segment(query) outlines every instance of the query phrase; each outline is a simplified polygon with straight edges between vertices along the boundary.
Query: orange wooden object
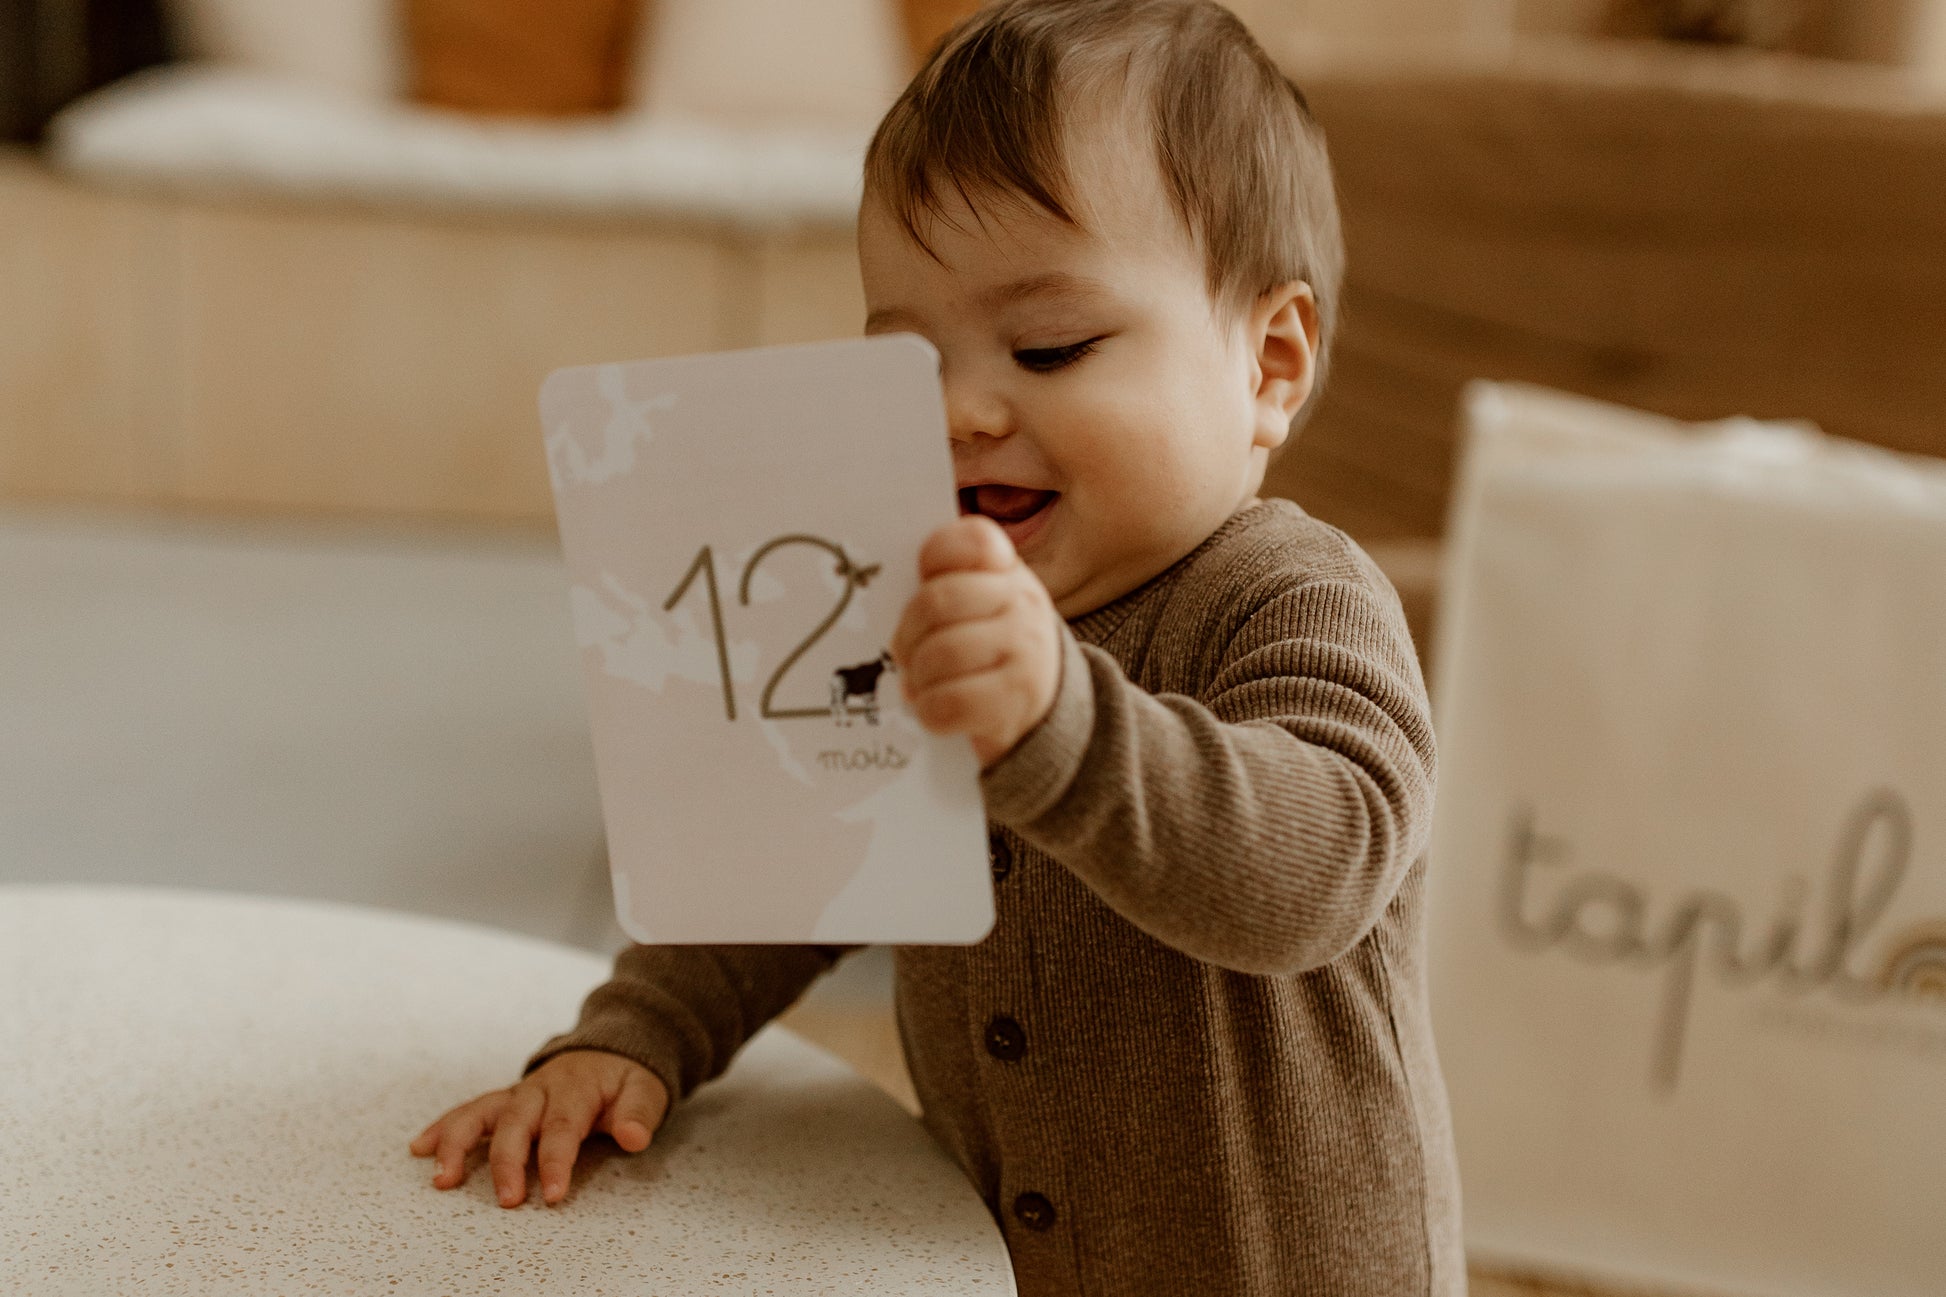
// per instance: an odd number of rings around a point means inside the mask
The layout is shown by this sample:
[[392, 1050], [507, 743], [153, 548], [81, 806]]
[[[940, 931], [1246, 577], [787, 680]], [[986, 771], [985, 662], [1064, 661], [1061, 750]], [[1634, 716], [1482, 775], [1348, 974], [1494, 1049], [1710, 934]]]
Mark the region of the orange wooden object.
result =
[[642, 4], [637, 0], [407, 0], [402, 9], [410, 61], [413, 99], [432, 105], [495, 115], [562, 116], [610, 112], [622, 106], [628, 87], [629, 65]]

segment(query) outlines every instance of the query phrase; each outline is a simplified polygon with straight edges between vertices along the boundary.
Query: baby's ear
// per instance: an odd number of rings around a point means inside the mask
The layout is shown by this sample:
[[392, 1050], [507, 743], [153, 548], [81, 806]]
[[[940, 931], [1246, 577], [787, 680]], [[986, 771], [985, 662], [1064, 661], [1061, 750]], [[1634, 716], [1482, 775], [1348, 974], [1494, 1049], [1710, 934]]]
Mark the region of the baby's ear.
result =
[[1248, 335], [1255, 347], [1254, 368], [1258, 380], [1255, 395], [1256, 415], [1253, 444], [1274, 451], [1288, 438], [1291, 423], [1314, 388], [1320, 326], [1316, 301], [1309, 284], [1297, 279], [1278, 286], [1258, 298], [1251, 312]]

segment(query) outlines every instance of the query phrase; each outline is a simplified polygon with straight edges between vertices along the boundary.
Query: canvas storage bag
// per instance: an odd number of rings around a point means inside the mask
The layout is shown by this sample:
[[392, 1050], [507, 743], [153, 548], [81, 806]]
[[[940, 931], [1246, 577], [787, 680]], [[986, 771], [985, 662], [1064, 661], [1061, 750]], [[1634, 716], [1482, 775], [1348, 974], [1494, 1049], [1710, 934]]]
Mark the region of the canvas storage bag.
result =
[[1468, 1243], [1485, 1258], [1662, 1291], [1832, 1297], [1946, 1294], [1946, 464], [1824, 437], [1807, 427], [1739, 422], [1695, 427], [1539, 389], [1476, 384], [1465, 399], [1466, 444], [1453, 512], [1436, 649], [1435, 702], [1441, 761], [1431, 872], [1431, 991], [1460, 1152]]

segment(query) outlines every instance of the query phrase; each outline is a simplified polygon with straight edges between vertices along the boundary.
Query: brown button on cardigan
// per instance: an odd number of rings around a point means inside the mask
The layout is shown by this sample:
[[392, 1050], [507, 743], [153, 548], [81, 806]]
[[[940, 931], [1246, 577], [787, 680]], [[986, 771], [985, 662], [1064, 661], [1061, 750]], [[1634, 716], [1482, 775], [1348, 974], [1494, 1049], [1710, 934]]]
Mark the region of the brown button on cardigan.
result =
[[[996, 1212], [1024, 1297], [1463, 1294], [1457, 1175], [1442, 1083], [1429, 1026], [1423, 955], [1423, 860], [1433, 799], [1435, 755], [1425, 691], [1397, 597], [1374, 563], [1346, 537], [1281, 500], [1240, 511], [1191, 554], [1143, 587], [1071, 623], [1058, 698], [1048, 719], [982, 778], [995, 835], [997, 926], [975, 947], [902, 947], [896, 951], [898, 1024], [927, 1125]], [[613, 1050], [654, 1069], [677, 1098], [722, 1072], [739, 1046], [845, 952], [843, 947], [633, 947], [618, 956], [614, 978], [589, 995], [576, 1030], [549, 1042], [528, 1066], [575, 1046]]]

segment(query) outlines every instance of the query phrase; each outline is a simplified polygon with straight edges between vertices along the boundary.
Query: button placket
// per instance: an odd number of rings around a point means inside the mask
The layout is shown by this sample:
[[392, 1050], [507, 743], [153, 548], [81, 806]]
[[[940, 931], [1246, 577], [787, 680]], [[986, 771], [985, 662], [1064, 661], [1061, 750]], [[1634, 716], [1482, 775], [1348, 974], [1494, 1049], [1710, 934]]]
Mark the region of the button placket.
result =
[[[1029, 915], [997, 895], [995, 926], [987, 940], [971, 950], [965, 1009], [975, 1059], [981, 1049], [989, 1055], [978, 1084], [990, 1092], [990, 1138], [1002, 1172], [991, 1206], [1019, 1257], [1022, 1247], [1036, 1255], [1035, 1271], [1062, 1275], [1069, 1288], [1076, 1282], [1071, 1238], [1072, 1212], [1061, 1170], [1065, 1160], [1061, 1131], [1043, 1127], [1048, 1105], [1044, 1088], [1054, 1080], [1047, 1069], [1057, 1065], [1059, 1050], [1053, 1042], [1033, 1036], [1042, 989], [1034, 969]], [[1017, 890], [1028, 882], [1023, 846], [997, 824], [989, 824], [989, 858], [995, 885]]]

